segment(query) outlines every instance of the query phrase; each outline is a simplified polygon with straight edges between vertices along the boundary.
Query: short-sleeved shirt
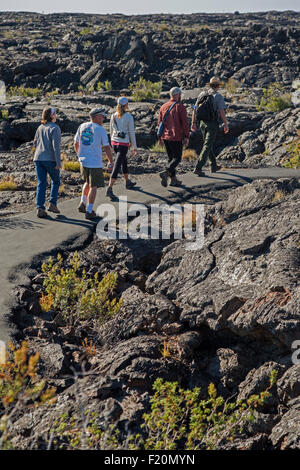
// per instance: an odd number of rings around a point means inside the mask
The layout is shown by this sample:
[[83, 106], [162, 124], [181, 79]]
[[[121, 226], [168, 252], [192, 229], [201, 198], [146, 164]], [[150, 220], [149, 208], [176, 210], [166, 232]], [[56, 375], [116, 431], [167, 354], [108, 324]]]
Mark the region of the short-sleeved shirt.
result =
[[109, 144], [108, 137], [105, 129], [100, 125], [96, 123], [90, 122], [86, 122], [80, 125], [75, 136], [74, 140], [79, 143], [78, 157], [79, 161], [84, 167], [89, 168], [102, 168], [102, 146], [108, 146]]
[[226, 106], [225, 101], [223, 97], [220, 93], [215, 90], [211, 89], [210, 89], [200, 93], [197, 99], [196, 104], [196, 108], [197, 108], [199, 101], [202, 97], [208, 94], [210, 94], [214, 97], [214, 101], [213, 102], [215, 111], [219, 112], [218, 113], [219, 119], [220, 121], [220, 111], [226, 109]]

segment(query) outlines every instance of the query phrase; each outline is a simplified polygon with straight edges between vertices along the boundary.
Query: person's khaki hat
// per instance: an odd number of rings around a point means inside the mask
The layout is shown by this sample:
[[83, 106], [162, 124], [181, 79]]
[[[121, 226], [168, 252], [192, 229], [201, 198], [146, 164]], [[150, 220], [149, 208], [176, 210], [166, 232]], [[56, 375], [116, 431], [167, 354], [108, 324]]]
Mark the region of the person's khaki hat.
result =
[[176, 96], [174, 95], [180, 94], [180, 95], [182, 94], [182, 90], [178, 87], [173, 87], [172, 89], [171, 87], [170, 94], [172, 96]]
[[207, 85], [216, 86], [221, 86], [223, 82], [221, 82], [219, 78], [215, 76], [213, 76], [210, 80], [208, 84], [207, 82]]
[[105, 117], [107, 117], [107, 114], [105, 109], [103, 108], [94, 108], [90, 110], [89, 115], [92, 117], [100, 114], [104, 116]]

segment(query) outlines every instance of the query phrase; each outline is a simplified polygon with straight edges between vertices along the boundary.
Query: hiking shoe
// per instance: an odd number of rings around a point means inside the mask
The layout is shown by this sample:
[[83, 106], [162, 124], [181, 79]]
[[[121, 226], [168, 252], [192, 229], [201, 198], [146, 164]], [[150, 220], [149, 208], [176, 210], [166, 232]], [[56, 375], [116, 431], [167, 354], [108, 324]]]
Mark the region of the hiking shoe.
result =
[[109, 185], [106, 191], [106, 195], [108, 198], [109, 196], [112, 201], [117, 199], [117, 198], [113, 192], [111, 185], [110, 187]]
[[87, 212], [86, 210], [85, 215], [85, 217], [86, 219], [94, 221], [94, 220], [99, 219], [99, 218], [93, 209], [92, 212]]
[[221, 170], [222, 167], [218, 165], [213, 165], [212, 167], [211, 165], [210, 172], [213, 173], [214, 173], [220, 170]]
[[159, 173], [159, 175], [161, 179], [161, 185], [165, 187], [169, 186], [168, 185], [168, 175], [167, 171], [162, 171], [164, 172]]
[[82, 201], [78, 207], [78, 211], [82, 213], [86, 213], [86, 206]]
[[193, 172], [195, 174], [199, 176], [205, 176], [205, 173], [201, 170], [203, 169], [199, 168], [196, 167]]
[[127, 180], [126, 183], [126, 189], [132, 189], [136, 184], [137, 183], [130, 180]]
[[47, 217], [47, 213], [44, 209], [38, 208], [37, 211], [37, 217], [41, 218], [45, 218]]
[[174, 186], [177, 187], [182, 185], [182, 181], [178, 180], [176, 177], [176, 176], [172, 177], [171, 176], [170, 186]]
[[54, 204], [50, 203], [48, 209], [48, 211], [58, 214], [60, 214], [60, 212], [58, 208]]

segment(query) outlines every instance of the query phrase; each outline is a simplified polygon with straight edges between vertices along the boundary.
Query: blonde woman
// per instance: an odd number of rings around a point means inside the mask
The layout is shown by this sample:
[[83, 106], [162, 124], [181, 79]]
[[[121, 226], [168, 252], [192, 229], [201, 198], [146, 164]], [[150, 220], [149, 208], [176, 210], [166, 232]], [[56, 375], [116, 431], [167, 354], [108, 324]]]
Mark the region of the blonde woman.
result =
[[60, 212], [57, 207], [57, 203], [60, 183], [60, 177], [61, 159], [60, 155], [61, 135], [60, 127], [56, 123], [56, 110], [52, 107], [45, 107], [42, 113], [42, 117], [41, 124], [38, 128], [35, 135], [34, 142], [35, 149], [34, 162], [38, 181], [37, 188], [36, 199], [37, 215], [39, 218], [43, 218], [47, 217], [47, 213], [45, 209], [45, 205], [47, 181], [47, 174], [49, 174], [51, 181], [50, 204], [49, 202], [48, 210], [57, 214], [61, 213]]
[[126, 189], [132, 189], [136, 183], [129, 180], [128, 173], [128, 168], [127, 155], [130, 144], [133, 146], [133, 153], [135, 157], [137, 154], [137, 147], [135, 134], [134, 121], [133, 117], [128, 111], [128, 99], [125, 97], [119, 97], [118, 99], [116, 111], [111, 117], [110, 124], [110, 130], [111, 142], [116, 158], [114, 166], [106, 193], [106, 196], [110, 197], [112, 200], [116, 198], [113, 192], [112, 188], [117, 178], [119, 172], [122, 168], [123, 175], [125, 182]]

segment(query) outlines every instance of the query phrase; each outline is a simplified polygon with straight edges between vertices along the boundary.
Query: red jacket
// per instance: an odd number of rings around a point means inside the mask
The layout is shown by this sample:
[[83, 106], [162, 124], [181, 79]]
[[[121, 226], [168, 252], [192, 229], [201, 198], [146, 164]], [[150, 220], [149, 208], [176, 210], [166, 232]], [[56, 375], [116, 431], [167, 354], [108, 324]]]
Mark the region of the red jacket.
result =
[[[183, 138], [189, 138], [189, 123], [185, 106], [179, 101], [172, 109], [166, 119], [164, 126], [164, 130], [162, 135], [162, 139], [166, 140], [175, 141], [182, 141]], [[162, 121], [167, 111], [175, 100], [171, 99], [168, 102], [161, 106], [159, 114], [158, 122], [158, 126]]]

